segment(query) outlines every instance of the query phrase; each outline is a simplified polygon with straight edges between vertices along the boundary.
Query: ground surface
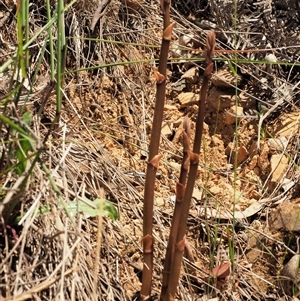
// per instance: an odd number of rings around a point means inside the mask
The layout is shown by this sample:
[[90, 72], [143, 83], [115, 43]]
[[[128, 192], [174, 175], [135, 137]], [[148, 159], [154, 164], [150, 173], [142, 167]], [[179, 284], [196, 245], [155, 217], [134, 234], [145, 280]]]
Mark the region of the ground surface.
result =
[[[13, 232], [6, 232], [9, 243], [1, 242], [1, 249], [7, 248], [1, 267], [1, 292], [8, 300], [13, 292], [20, 297], [29, 291], [33, 300], [52, 300], [59, 298], [87, 300], [92, 292], [94, 271], [99, 268], [98, 300], [132, 300], [141, 287], [142, 249], [140, 243], [142, 232], [143, 191], [149, 138], [155, 101], [155, 78], [151, 70], [159, 53], [162, 21], [159, 4], [140, 1], [111, 2], [93, 33], [89, 28], [97, 4], [91, 2], [85, 10], [77, 4], [65, 15], [70, 36], [91, 36], [121, 42], [117, 44], [104, 42], [86, 42], [71, 38], [68, 45], [67, 70], [61, 128], [50, 140], [44, 157], [49, 170], [59, 166], [53, 177], [66, 198], [72, 200], [77, 194], [95, 198], [104, 187], [104, 196], [117, 206], [120, 217], [115, 223], [104, 217], [100, 265], [96, 266], [97, 219], [80, 215], [76, 216], [76, 225], [68, 222], [62, 210], [48, 212], [17, 229], [22, 252], [9, 252], [15, 244]], [[245, 2], [239, 4], [238, 32], [244, 31], [246, 18], [256, 17], [270, 38], [265, 43], [279, 49], [250, 56], [241, 55], [235, 57], [248, 60], [248, 64], [225, 62], [234, 55], [218, 53], [208, 97], [200, 165], [189, 217], [187, 238], [191, 245], [194, 259], [193, 270], [183, 269], [177, 300], [209, 300], [214, 297], [224, 300], [288, 300], [299, 291], [297, 278], [298, 264], [286, 264], [298, 253], [299, 172], [298, 156], [299, 140], [299, 48], [299, 39], [291, 34], [300, 28], [300, 18], [285, 7], [298, 6], [292, 1], [279, 7], [271, 1], [271, 14], [263, 15], [267, 8]], [[202, 54], [194, 50], [203, 47], [207, 29], [215, 27], [218, 39], [217, 49], [233, 49], [233, 25], [226, 18], [220, 20], [220, 4], [211, 1], [189, 8], [175, 0], [172, 18], [177, 22], [169, 56], [182, 59], [168, 65], [167, 91], [160, 151], [163, 155], [157, 177], [154, 218], [155, 264], [153, 296], [160, 294], [161, 274], [173, 209], [176, 183], [178, 179], [182, 153], [182, 119], [187, 116], [192, 120], [192, 138], [203, 69]], [[27, 212], [42, 191], [39, 204], [57, 204], [57, 199], [49, 184], [41, 182], [40, 186], [33, 182], [24, 197], [23, 211]], [[208, 269], [225, 261], [231, 261], [232, 265], [230, 275], [224, 285], [208, 287], [206, 277]], [[257, 35], [241, 34], [236, 35], [238, 48], [264, 48], [257, 26], [250, 19], [248, 26]], [[44, 82], [48, 82], [48, 73], [46, 64], [34, 86], [35, 93], [29, 98], [28, 111], [40, 105]], [[47, 103], [41, 120], [36, 120], [42, 136], [47, 132], [47, 121], [52, 120], [55, 112], [55, 96], [53, 92]], [[263, 60], [270, 54], [287, 63], [298, 63], [296, 66], [269, 65], [270, 58], [258, 64], [249, 64], [249, 59]], [[12, 17], [3, 28], [5, 43], [10, 44], [8, 32], [14, 22]], [[4, 73], [1, 93], [5, 96], [8, 88]], [[33, 16], [43, 13], [37, 2], [32, 11]], [[73, 73], [75, 69], [99, 66], [105, 67]], [[13, 13], [6, 5], [0, 4], [2, 14]], [[280, 21], [287, 27], [285, 38], [281, 37]], [[232, 3], [224, 1], [224, 11], [234, 8]], [[196, 275], [195, 281], [188, 277], [189, 272]], [[195, 16], [186, 10], [200, 12]], [[56, 280], [52, 283], [50, 277], [51, 272]], [[48, 179], [44, 176], [34, 175], [39, 179]], [[292, 25], [286, 22], [288, 18], [293, 19]], [[126, 63], [108, 66], [112, 62]], [[33, 22], [33, 29], [41, 25]], [[66, 163], [59, 163], [63, 155]], [[133, 63], [142, 60], [149, 60], [142, 63]]]

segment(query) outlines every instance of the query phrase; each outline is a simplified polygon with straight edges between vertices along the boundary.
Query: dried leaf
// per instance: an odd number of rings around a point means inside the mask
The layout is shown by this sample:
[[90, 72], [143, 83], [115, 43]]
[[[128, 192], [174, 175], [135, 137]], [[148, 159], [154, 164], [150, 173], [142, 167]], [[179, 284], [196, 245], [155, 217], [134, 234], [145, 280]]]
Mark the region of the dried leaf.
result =
[[214, 267], [212, 271], [213, 276], [216, 278], [224, 278], [230, 275], [230, 266], [229, 262], [225, 262], [220, 265]]

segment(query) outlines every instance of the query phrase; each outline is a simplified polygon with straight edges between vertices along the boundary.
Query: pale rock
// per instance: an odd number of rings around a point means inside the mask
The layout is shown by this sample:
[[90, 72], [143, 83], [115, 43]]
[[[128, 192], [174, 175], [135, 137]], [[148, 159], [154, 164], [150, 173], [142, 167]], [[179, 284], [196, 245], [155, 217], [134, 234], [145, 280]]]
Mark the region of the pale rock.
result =
[[103, 77], [101, 81], [102, 86], [104, 90], [108, 90], [113, 87], [113, 83], [108, 76], [103, 76]]
[[224, 113], [224, 120], [225, 124], [230, 125], [235, 124], [236, 120], [237, 119], [241, 119], [238, 117], [243, 115], [243, 108], [238, 106], [231, 106], [229, 110]]
[[270, 53], [271, 54], [267, 54], [265, 58], [266, 60], [272, 62], [272, 63], [276, 63], [277, 61], [277, 59], [275, 55]]
[[171, 105], [165, 104], [164, 106], [164, 110], [167, 111], [177, 110], [177, 107], [173, 105]]
[[173, 124], [165, 123], [162, 127], [161, 133], [167, 138], [170, 138], [173, 133]]
[[267, 140], [267, 142], [269, 149], [270, 153], [273, 154], [280, 152], [281, 152], [287, 147], [288, 143], [287, 137], [283, 136], [279, 138], [272, 138]]
[[240, 84], [241, 80], [241, 78], [239, 75], [235, 76], [234, 75], [230, 69], [231, 68], [224, 68], [219, 70], [213, 74], [211, 80], [214, 86], [225, 88], [233, 87]]
[[208, 123], [207, 125], [204, 121], [203, 126], [203, 131], [202, 135], [208, 135], [209, 133], [209, 128]]
[[299, 266], [300, 254], [295, 254], [289, 261], [287, 264], [285, 264], [281, 272], [281, 285], [284, 291], [287, 295], [291, 295], [293, 292], [293, 290], [297, 290], [299, 293], [300, 286], [299, 275], [300, 277]]
[[230, 108], [230, 107], [235, 105], [236, 101], [236, 99], [235, 101], [236, 96], [235, 94], [222, 91], [218, 90], [215, 86], [209, 92], [207, 100], [208, 106], [217, 113], [226, 109]]
[[[247, 159], [249, 153], [248, 152], [246, 148], [242, 145], [241, 144], [238, 148], [237, 153], [237, 164], [239, 165], [244, 161]], [[236, 150], [233, 149], [233, 144], [231, 141], [226, 148], [225, 150], [225, 154], [228, 156], [230, 156], [231, 161], [229, 161], [233, 164], [234, 164], [236, 156]]]
[[198, 104], [199, 99], [199, 95], [195, 93], [191, 92], [183, 92], [178, 95], [178, 99], [180, 103], [182, 109], [183, 108], [191, 105]]
[[211, 194], [216, 195], [220, 194], [222, 191], [222, 189], [220, 187], [216, 186], [211, 186], [213, 187], [209, 188], [209, 190]]
[[172, 166], [170, 167], [176, 171], [180, 171], [181, 167], [181, 164], [180, 164], [176, 162], [170, 162], [169, 165]]
[[180, 46], [191, 47], [193, 44], [196, 38], [195, 38], [194, 34], [184, 34], [179, 37], [178, 42]]
[[242, 185], [241, 184], [241, 180], [237, 179], [235, 181], [235, 185], [238, 186]]
[[276, 125], [275, 130], [272, 134], [272, 136], [277, 137], [281, 137], [283, 136], [288, 137], [292, 136], [299, 131], [300, 120], [299, 117], [299, 113], [298, 111], [282, 115], [279, 119], [278, 121], [279, 125]]
[[249, 169], [252, 170], [257, 166], [258, 156], [259, 155], [254, 155], [251, 160], [248, 166]]
[[180, 118], [173, 122], [174, 127], [179, 127], [182, 123], [184, 118], [182, 117], [180, 117]]
[[278, 232], [278, 230], [282, 230], [291, 232], [296, 231], [300, 231], [300, 220], [299, 216], [300, 210], [300, 204], [294, 200], [293, 202], [287, 201], [285, 201], [276, 207], [276, 209], [270, 213], [269, 223], [270, 229], [273, 232]]
[[196, 199], [198, 201], [202, 199], [203, 194], [203, 190], [198, 190], [200, 189], [196, 188], [193, 190], [193, 193], [192, 197]]
[[124, 233], [128, 235], [132, 235], [133, 229], [132, 230], [132, 225], [128, 224], [125, 224], [123, 227], [123, 229]]
[[234, 212], [241, 211], [241, 206], [239, 204], [235, 204], [231, 206], [231, 209], [230, 207], [231, 212]]
[[219, 134], [215, 134], [211, 137], [211, 141], [213, 145], [214, 146], [223, 145], [222, 136]]
[[[284, 267], [281, 273], [282, 278], [281, 281], [282, 287], [287, 295], [291, 295], [296, 288], [297, 285], [297, 291], [299, 292], [300, 285], [299, 278], [299, 265], [300, 255], [296, 253]], [[295, 300], [294, 297], [293, 300]]]
[[[248, 199], [248, 204], [251, 204], [249, 205], [257, 203], [257, 199], [253, 198], [252, 197], [249, 201]], [[256, 193], [257, 193], [257, 192], [256, 191]]]
[[269, 159], [269, 148], [267, 143], [263, 142], [261, 144], [261, 151], [257, 161], [257, 165], [261, 170], [264, 173], [266, 173], [269, 168], [270, 164]]
[[165, 206], [165, 202], [164, 198], [160, 197], [159, 197], [155, 199], [155, 205], [159, 207], [161, 207]]
[[182, 92], [183, 90], [187, 88], [186, 80], [184, 79], [179, 79], [179, 80], [171, 84], [171, 87], [172, 91], [178, 92]]
[[271, 171], [272, 173], [271, 182], [276, 183], [282, 182], [281, 181], [288, 167], [289, 160], [287, 156], [280, 154], [275, 154], [273, 155], [272, 155], [270, 163], [271, 165]]
[[256, 109], [256, 105], [257, 101], [256, 98], [251, 95], [250, 94], [248, 91], [242, 91], [239, 95], [239, 102], [238, 102], [240, 106], [241, 106], [246, 110]]
[[193, 67], [191, 68], [184, 73], [181, 77], [181, 79], [185, 79], [187, 83], [194, 84], [198, 81], [199, 76], [199, 72], [197, 67]]

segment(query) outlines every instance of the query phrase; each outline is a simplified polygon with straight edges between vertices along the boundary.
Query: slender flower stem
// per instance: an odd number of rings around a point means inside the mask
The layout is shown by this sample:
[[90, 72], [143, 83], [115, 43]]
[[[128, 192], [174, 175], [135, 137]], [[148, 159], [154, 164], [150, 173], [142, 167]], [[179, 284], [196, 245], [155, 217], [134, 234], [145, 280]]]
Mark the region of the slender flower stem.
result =
[[151, 135], [149, 149], [149, 158], [147, 166], [144, 195], [143, 222], [143, 236], [142, 240], [143, 246], [144, 264], [143, 268], [142, 285], [140, 296], [141, 301], [149, 299], [151, 294], [152, 277], [153, 269], [153, 238], [152, 234], [153, 222], [154, 193], [156, 172], [158, 168], [159, 161], [162, 155], [158, 154], [161, 134], [161, 129], [166, 91], [166, 75], [168, 55], [172, 32], [173, 28], [175, 24], [170, 24], [170, 0], [162, 0], [161, 4], [164, 15], [164, 28], [160, 54], [158, 70], [154, 69], [157, 87], [156, 94], [156, 99], [152, 130]]
[[207, 95], [210, 77], [213, 69], [213, 64], [212, 60], [215, 46], [215, 34], [213, 31], [208, 34], [206, 42], [206, 51], [205, 55], [206, 61], [206, 66], [204, 74], [203, 83], [201, 88], [196, 125], [196, 129], [193, 152], [189, 152], [190, 164], [190, 168], [187, 183], [183, 200], [182, 208], [177, 235], [174, 257], [167, 290], [167, 300], [174, 300], [176, 290], [179, 280], [182, 259], [185, 246], [184, 238], [187, 227], [187, 221], [190, 204], [194, 188], [195, 181], [197, 176], [199, 159], [200, 149], [201, 145], [205, 112], [205, 104], [207, 99]]

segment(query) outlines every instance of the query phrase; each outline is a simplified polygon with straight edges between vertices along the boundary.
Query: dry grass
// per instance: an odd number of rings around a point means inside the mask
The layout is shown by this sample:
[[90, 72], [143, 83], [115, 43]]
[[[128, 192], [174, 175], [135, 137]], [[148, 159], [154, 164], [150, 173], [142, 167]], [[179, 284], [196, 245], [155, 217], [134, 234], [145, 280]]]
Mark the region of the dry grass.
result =
[[[123, 3], [112, 0], [93, 33], [89, 28], [97, 2], [80, 1], [66, 13], [67, 30], [69, 34], [67, 68], [62, 118], [59, 130], [50, 137], [42, 154], [43, 162], [50, 172], [51, 178], [40, 165], [36, 164], [15, 213], [23, 216], [21, 224], [0, 228], [0, 294], [4, 300], [97, 300], [117, 300], [130, 300], [140, 288], [142, 220], [145, 160], [147, 156], [149, 131], [152, 121], [155, 90], [155, 81], [151, 71], [152, 61], [96, 68], [100, 64], [157, 59], [161, 36], [162, 17], [158, 3], [127, 1]], [[219, 156], [220, 148], [213, 147], [216, 126], [212, 121], [206, 131], [207, 143], [200, 166], [204, 177], [198, 183], [199, 190], [203, 191], [202, 197], [193, 201], [188, 224], [188, 235], [196, 262], [191, 264], [197, 269], [198, 282], [194, 283], [183, 269], [178, 291], [178, 300], [205, 300], [203, 296], [218, 296], [220, 300], [277, 300], [283, 293], [277, 282], [277, 277], [286, 257], [286, 250], [295, 251], [295, 235], [287, 240], [283, 232], [267, 236], [264, 226], [268, 221], [269, 203], [254, 218], [263, 225], [256, 225], [251, 218], [238, 221], [225, 219], [210, 219], [200, 213], [204, 205], [219, 211], [231, 211], [234, 178], [242, 181], [241, 190], [251, 181], [243, 174], [227, 168], [227, 158]], [[157, 177], [156, 198], [156, 209], [153, 217], [154, 221], [155, 257], [153, 295], [159, 294], [163, 264], [173, 207], [172, 197], [175, 193], [178, 172], [174, 163], [178, 163], [181, 156], [180, 138], [176, 136], [180, 129], [180, 125], [175, 130], [176, 142], [163, 136], [161, 146], [164, 157]], [[261, 64], [238, 64], [238, 71], [246, 82], [235, 88], [238, 93], [243, 90], [252, 99], [269, 99], [268, 108], [284, 98], [283, 110], [295, 110], [299, 100], [298, 74], [300, 66], [290, 67], [280, 66], [272, 67]], [[79, 214], [70, 219], [60, 205], [62, 200], [67, 203], [84, 196], [94, 200], [104, 188], [106, 197], [117, 206], [120, 217], [115, 223], [104, 217], [101, 229], [96, 219]], [[48, 62], [45, 58], [39, 77], [26, 104], [26, 109], [34, 112], [32, 132], [40, 143], [48, 131], [47, 121], [54, 117], [54, 95], [51, 95], [41, 116], [36, 113], [42, 102], [49, 81]], [[206, 285], [206, 274], [212, 262], [221, 262], [225, 259], [234, 261], [234, 268], [225, 287], [209, 289]], [[174, 35], [173, 50], [182, 35], [194, 35], [194, 42], [204, 45], [206, 32], [173, 9], [172, 18], [177, 22]], [[1, 12], [11, 13], [5, 24], [1, 24], [2, 37], [8, 47], [5, 55], [10, 55], [14, 39], [10, 37], [15, 27], [12, 6], [1, 4]], [[298, 136], [293, 134], [287, 150], [293, 160], [288, 170], [290, 179], [299, 180], [295, 167], [299, 165], [297, 156]], [[276, 51], [276, 56], [281, 60], [288, 56], [293, 63], [299, 62], [297, 43], [287, 34], [290, 48]], [[43, 5], [37, 0], [31, 8], [31, 29], [34, 33], [42, 25]], [[0, 180], [3, 187], [11, 187], [3, 193], [8, 200], [21, 183], [12, 172]], [[195, 108], [191, 106], [176, 113], [165, 111], [165, 120], [173, 123], [184, 115], [194, 120]], [[243, 34], [246, 28], [240, 28], [237, 40], [243, 48], [256, 42], [251, 33]], [[224, 32], [232, 39], [234, 28], [223, 21], [218, 24], [217, 33], [222, 40]], [[0, 96], [9, 93], [10, 70], [1, 75]], [[169, 80], [174, 84], [181, 75], [177, 68], [185, 64], [174, 63], [170, 68]], [[212, 196], [210, 182], [220, 184], [225, 193], [220, 196]], [[170, 84], [168, 90], [167, 105], [174, 105], [178, 93], [173, 91]], [[94, 37], [121, 42], [121, 44], [83, 40], [74, 37]], [[37, 43], [30, 50], [34, 62], [42, 46]], [[253, 186], [266, 188], [267, 176], [263, 175]], [[233, 44], [218, 40], [217, 49], [231, 49]], [[36, 209], [47, 206], [52, 210], [35, 217]], [[282, 196], [290, 199], [299, 196], [294, 188]], [[187, 64], [202, 68], [201, 59], [196, 57], [194, 62]], [[261, 189], [262, 198], [272, 201], [266, 189]], [[250, 248], [262, 250], [250, 260]], [[181, 59], [192, 57], [190, 51], [181, 51]], [[98, 255], [97, 237], [102, 234], [101, 251]], [[282, 184], [274, 188], [274, 197], [281, 194]], [[73, 69], [95, 68], [96, 69], [73, 74]], [[249, 244], [249, 237], [254, 237], [259, 247]], [[228, 141], [233, 135], [219, 131]], [[95, 273], [98, 269], [97, 290], [95, 295]], [[258, 120], [244, 118], [248, 122], [256, 125]], [[214, 119], [210, 114], [212, 109], [208, 108], [208, 121]], [[276, 40], [274, 47], [280, 47], [282, 42]], [[258, 274], [255, 264], [264, 269]], [[57, 187], [57, 192], [49, 179], [53, 179]], [[273, 117], [269, 116], [264, 122], [271, 122]], [[176, 57], [177, 53], [174, 49], [170, 55]], [[250, 139], [242, 137], [250, 146]], [[195, 84], [193, 92], [200, 88]], [[261, 83], [260, 78], [268, 79]]]

